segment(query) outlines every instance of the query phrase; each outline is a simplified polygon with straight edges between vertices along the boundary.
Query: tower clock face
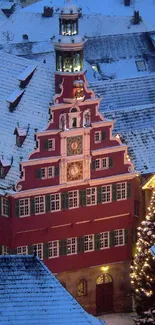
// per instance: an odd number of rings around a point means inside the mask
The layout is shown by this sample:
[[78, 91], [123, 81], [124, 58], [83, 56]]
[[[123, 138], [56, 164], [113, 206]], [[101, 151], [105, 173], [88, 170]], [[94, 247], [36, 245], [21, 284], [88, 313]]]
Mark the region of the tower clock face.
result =
[[70, 181], [79, 180], [83, 178], [83, 163], [82, 161], [78, 161], [76, 162], [72, 162], [67, 164], [67, 181]]
[[71, 137], [67, 138], [67, 156], [78, 155], [82, 154], [83, 150], [82, 141], [82, 136], [73, 136], [75, 137]]

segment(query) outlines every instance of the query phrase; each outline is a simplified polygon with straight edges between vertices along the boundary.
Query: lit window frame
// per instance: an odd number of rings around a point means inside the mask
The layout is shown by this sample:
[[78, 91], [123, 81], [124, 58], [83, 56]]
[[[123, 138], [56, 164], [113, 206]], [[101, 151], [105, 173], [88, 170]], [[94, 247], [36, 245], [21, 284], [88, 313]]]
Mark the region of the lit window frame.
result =
[[77, 254], [77, 237], [73, 237], [71, 238], [67, 238], [67, 255], [73, 255]]
[[[110, 233], [111, 232], [108, 231], [100, 233], [100, 249], [106, 249], [110, 248]], [[107, 246], [106, 244], [107, 241]]]
[[117, 201], [126, 200], [127, 198], [127, 182], [119, 182], [121, 183], [117, 183], [116, 186], [116, 197]]
[[[97, 204], [97, 188], [95, 187], [89, 187], [91, 188], [86, 188], [86, 205], [88, 206], [92, 206]], [[93, 191], [93, 190], [95, 190], [94, 194]], [[94, 197], [95, 199], [95, 200], [93, 199]], [[89, 192], [91, 193], [88, 193]]]

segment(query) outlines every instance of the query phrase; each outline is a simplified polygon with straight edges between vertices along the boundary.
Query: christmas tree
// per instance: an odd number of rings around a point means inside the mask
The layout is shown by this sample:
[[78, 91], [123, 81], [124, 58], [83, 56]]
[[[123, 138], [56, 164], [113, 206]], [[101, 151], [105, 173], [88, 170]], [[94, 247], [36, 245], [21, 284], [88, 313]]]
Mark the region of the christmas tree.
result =
[[155, 245], [155, 190], [154, 188], [152, 195], [149, 208], [145, 220], [141, 222], [141, 226], [138, 228], [136, 248], [136, 253], [131, 266], [131, 273], [130, 275], [131, 279], [131, 283], [135, 305], [136, 310], [139, 315], [143, 315], [143, 312], [147, 311], [155, 306], [155, 257], [150, 248]]

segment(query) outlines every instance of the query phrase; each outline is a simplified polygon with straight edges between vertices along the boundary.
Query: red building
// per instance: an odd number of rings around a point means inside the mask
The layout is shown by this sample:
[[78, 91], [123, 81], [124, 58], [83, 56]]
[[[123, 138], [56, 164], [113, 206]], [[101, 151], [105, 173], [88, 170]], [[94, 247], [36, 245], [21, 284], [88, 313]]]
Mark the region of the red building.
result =
[[[29, 154], [28, 160], [21, 161], [20, 166], [21, 176], [15, 185], [14, 190], [7, 193], [1, 199], [0, 239], [2, 254], [13, 252], [19, 254], [31, 254], [35, 248], [38, 255], [80, 303], [89, 311], [96, 313], [111, 311], [128, 311], [131, 307], [131, 300], [129, 278], [129, 270], [132, 253], [133, 231], [136, 225], [136, 219], [134, 215], [135, 180], [136, 174], [127, 152], [127, 146], [122, 144], [119, 137], [112, 134], [113, 126], [113, 121], [105, 119], [99, 112], [100, 99], [92, 91], [88, 89], [83, 66], [83, 50], [85, 41], [78, 34], [78, 19], [80, 11], [68, 4], [60, 14], [60, 36], [55, 45], [56, 61], [55, 84], [55, 95], [49, 111], [50, 118], [45, 130], [35, 133], [36, 149]], [[23, 141], [26, 135], [19, 127], [15, 131], [18, 146]], [[6, 162], [2, 169], [6, 173], [8, 168]]]

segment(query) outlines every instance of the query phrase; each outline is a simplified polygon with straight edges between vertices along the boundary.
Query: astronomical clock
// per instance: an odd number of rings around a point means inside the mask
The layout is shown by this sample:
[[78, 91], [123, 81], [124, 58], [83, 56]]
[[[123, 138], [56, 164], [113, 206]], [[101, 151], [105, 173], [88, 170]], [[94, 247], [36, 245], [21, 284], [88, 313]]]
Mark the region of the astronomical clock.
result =
[[83, 161], [76, 161], [74, 162], [69, 162], [67, 165], [67, 181], [70, 182], [68, 181], [73, 181], [83, 179]]
[[67, 156], [78, 155], [82, 154], [83, 150], [82, 140], [82, 136], [75, 136], [67, 138]]

